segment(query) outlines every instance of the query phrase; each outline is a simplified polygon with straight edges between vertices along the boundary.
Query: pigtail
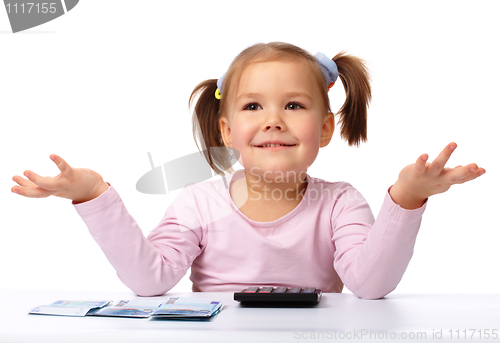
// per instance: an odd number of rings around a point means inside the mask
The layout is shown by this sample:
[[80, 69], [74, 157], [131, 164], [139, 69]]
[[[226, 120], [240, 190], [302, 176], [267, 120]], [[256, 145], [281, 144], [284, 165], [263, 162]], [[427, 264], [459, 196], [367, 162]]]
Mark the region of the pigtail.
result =
[[340, 116], [339, 122], [341, 125], [341, 137], [347, 141], [350, 147], [354, 145], [359, 146], [359, 142], [367, 142], [367, 112], [371, 96], [370, 78], [369, 73], [364, 61], [357, 57], [349, 55], [345, 55], [345, 52], [340, 52], [332, 59], [337, 65], [340, 77], [346, 93], [346, 99], [342, 107], [338, 113]]
[[[219, 115], [220, 101], [214, 96], [217, 88], [217, 79], [211, 79], [202, 82], [195, 87], [189, 99], [189, 107], [191, 108], [196, 97], [199, 96], [196, 101], [192, 118], [193, 132], [193, 137], [198, 148], [204, 155], [211, 168], [219, 175], [225, 175], [225, 172], [232, 172], [230, 161], [230, 156], [226, 149], [209, 149], [213, 147], [225, 147], [222, 138], [219, 122]], [[201, 147], [197, 144], [200, 142]]]

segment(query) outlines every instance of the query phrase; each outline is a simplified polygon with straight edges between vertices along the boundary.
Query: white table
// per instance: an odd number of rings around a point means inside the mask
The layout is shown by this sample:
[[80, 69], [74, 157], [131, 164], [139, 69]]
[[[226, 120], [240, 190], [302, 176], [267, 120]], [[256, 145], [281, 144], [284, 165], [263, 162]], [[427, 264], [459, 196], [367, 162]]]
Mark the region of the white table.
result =
[[0, 294], [0, 342], [172, 342], [279, 342], [322, 341], [369, 342], [409, 340], [419, 342], [500, 342], [500, 294], [441, 294], [437, 295], [395, 294], [380, 300], [362, 300], [350, 294], [324, 294], [319, 305], [311, 308], [259, 308], [243, 307], [233, 300], [233, 293], [169, 293], [160, 298], [174, 296], [203, 297], [223, 300], [225, 305], [220, 314], [211, 321], [203, 322], [162, 321], [147, 319], [95, 317], [68, 317], [33, 315], [27, 314], [32, 307], [48, 304], [58, 299], [79, 300], [109, 300], [132, 299], [136, 297], [132, 292], [47, 291], [41, 290], [17, 290], [1, 289]]

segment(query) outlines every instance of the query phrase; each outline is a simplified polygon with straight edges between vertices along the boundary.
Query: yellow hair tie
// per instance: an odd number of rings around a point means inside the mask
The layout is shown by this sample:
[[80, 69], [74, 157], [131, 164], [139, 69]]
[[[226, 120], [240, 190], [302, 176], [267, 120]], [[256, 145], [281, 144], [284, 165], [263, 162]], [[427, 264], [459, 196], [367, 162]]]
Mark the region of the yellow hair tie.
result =
[[215, 92], [215, 98], [219, 100], [221, 99], [221, 95], [219, 91], [219, 88], [217, 88]]

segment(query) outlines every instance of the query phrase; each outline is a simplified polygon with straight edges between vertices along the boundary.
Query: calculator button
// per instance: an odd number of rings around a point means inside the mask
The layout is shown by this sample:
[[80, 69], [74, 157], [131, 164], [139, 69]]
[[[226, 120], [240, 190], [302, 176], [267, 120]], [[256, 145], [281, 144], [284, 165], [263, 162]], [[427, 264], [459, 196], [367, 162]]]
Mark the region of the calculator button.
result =
[[304, 288], [303, 294], [304, 293], [314, 293], [316, 289], [317, 288], [311, 287], [308, 287]]
[[273, 287], [262, 287], [259, 291], [259, 293], [271, 293], [273, 291]]
[[274, 291], [274, 293], [285, 293], [287, 289], [286, 287], [277, 287]]
[[257, 287], [249, 287], [243, 291], [245, 292], [243, 293], [255, 293], [257, 292], [259, 288]]
[[300, 287], [294, 287], [290, 288], [290, 289], [288, 293], [300, 293], [301, 289]]

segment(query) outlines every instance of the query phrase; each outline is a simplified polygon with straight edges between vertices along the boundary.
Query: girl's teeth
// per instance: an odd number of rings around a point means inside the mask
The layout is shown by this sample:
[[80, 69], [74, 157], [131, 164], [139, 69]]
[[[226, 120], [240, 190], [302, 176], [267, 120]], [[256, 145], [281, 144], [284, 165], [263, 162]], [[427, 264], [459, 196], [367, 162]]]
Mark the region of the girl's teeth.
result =
[[272, 147], [283, 146], [280, 144], [265, 144], [267, 145], [263, 145], [263, 147]]
[[272, 147], [287, 146], [292, 146], [294, 145], [278, 144], [264, 144], [266, 145], [256, 146], [257, 147], [264, 147], [262, 148], [268, 147]]

